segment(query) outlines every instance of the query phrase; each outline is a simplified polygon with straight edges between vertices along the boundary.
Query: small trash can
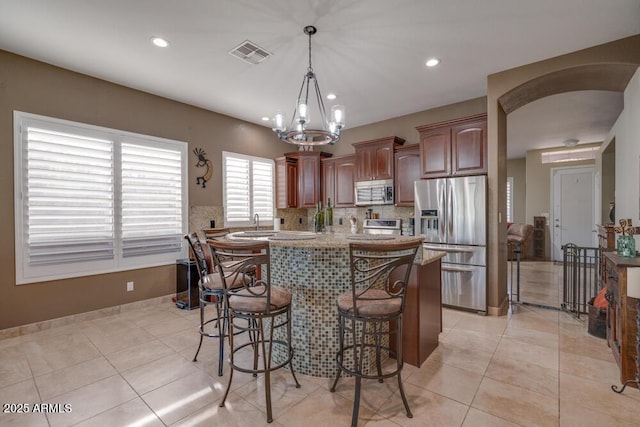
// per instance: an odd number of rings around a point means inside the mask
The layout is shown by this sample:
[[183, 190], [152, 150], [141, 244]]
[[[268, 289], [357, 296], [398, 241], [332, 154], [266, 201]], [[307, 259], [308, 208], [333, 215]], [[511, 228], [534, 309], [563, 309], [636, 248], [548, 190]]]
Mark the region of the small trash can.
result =
[[606, 311], [595, 307], [593, 304], [595, 298], [591, 298], [588, 303], [588, 333], [593, 336], [598, 338], [605, 339], [606, 337]]
[[199, 290], [198, 286], [199, 278], [196, 261], [188, 259], [180, 259], [176, 261], [177, 270], [176, 297], [175, 301], [178, 308], [190, 310], [199, 307]]

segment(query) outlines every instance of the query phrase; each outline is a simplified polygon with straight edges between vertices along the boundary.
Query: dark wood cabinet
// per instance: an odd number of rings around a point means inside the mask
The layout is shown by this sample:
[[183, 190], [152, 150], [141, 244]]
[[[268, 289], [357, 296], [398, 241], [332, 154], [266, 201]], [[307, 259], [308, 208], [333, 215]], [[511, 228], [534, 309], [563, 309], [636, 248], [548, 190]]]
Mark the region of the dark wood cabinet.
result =
[[322, 198], [325, 203], [330, 198], [334, 207], [353, 207], [355, 204], [354, 184], [355, 180], [355, 155], [347, 155], [333, 158], [322, 159], [321, 163], [322, 173]]
[[640, 267], [640, 257], [619, 257], [615, 251], [602, 253], [605, 260], [606, 296], [608, 303], [606, 323], [606, 335], [609, 346], [620, 369], [620, 382], [624, 382], [635, 378], [637, 369], [636, 363], [637, 349], [636, 345], [638, 328], [636, 319], [637, 313], [637, 300], [627, 296], [627, 269]]
[[394, 153], [396, 146], [400, 146], [404, 143], [404, 139], [393, 136], [373, 140], [354, 143], [356, 167], [355, 172], [355, 177], [356, 181], [394, 179]]
[[[276, 208], [290, 207], [305, 208], [314, 208], [322, 196], [321, 191], [320, 158], [331, 156], [331, 154], [322, 152], [293, 152], [285, 153], [284, 157], [276, 159]], [[286, 176], [286, 180], [282, 178]]]
[[533, 255], [532, 259], [537, 260], [545, 260], [545, 244], [546, 222], [546, 218], [542, 216], [534, 216], [533, 227], [533, 234], [532, 238], [533, 242]]
[[420, 158], [420, 150], [418, 144], [406, 146], [397, 148], [395, 154], [395, 168], [396, 174], [394, 182], [395, 190], [394, 188], [395, 206], [414, 206], [414, 182], [421, 179]]
[[275, 159], [275, 164], [276, 168], [275, 172], [276, 180], [276, 209], [297, 208], [298, 204], [297, 196], [298, 192], [297, 185], [298, 181], [297, 174], [297, 161], [290, 158], [283, 157]]
[[452, 176], [478, 175], [487, 173], [487, 123], [486, 114], [469, 117], [417, 127], [420, 137], [421, 178], [435, 178]]
[[613, 224], [601, 225], [597, 224], [596, 226], [598, 237], [598, 245], [600, 253], [599, 256], [599, 264], [600, 288], [606, 287], [606, 259], [603, 255], [604, 252], [615, 251], [615, 237], [614, 226]]

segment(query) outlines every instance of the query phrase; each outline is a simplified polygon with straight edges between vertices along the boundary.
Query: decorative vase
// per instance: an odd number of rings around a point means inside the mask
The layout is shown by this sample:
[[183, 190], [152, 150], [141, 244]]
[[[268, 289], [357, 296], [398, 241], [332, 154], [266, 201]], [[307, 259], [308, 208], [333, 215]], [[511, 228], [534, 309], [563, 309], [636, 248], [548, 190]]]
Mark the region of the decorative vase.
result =
[[635, 246], [635, 238], [631, 235], [622, 235], [617, 237], [617, 252], [619, 256], [626, 257], [635, 257], [636, 253]]
[[615, 202], [610, 202], [609, 205], [609, 218], [611, 222], [611, 223], [615, 223]]

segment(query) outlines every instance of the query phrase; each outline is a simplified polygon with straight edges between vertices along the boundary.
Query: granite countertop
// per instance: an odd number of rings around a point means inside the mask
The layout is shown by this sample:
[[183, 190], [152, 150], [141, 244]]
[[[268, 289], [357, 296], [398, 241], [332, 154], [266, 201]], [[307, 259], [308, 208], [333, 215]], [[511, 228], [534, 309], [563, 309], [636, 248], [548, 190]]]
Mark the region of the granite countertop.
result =
[[[350, 242], [356, 242], [379, 243], [381, 244], [402, 241], [408, 241], [419, 240], [423, 241], [423, 237], [415, 236], [380, 235], [358, 234], [332, 233], [294, 232], [296, 231], [279, 231], [267, 236], [261, 234], [251, 237], [251, 233], [245, 234], [241, 232], [237, 233], [230, 233], [226, 238], [234, 239], [268, 240], [271, 247], [312, 248], [348, 248]], [[423, 265], [428, 264], [445, 256], [445, 252], [423, 249], [420, 257], [420, 261], [416, 260], [416, 263]]]

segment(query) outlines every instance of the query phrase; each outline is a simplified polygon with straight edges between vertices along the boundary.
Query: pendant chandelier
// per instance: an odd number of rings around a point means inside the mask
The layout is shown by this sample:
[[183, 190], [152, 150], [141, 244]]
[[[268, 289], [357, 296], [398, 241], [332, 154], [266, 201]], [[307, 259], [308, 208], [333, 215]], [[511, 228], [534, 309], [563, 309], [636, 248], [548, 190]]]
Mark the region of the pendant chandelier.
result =
[[[303, 31], [309, 37], [309, 63], [306, 74], [304, 75], [297, 101], [289, 126], [285, 124], [285, 115], [281, 112], [277, 112], [273, 118], [273, 130], [282, 141], [300, 146], [310, 147], [330, 144], [334, 144], [338, 141], [341, 130], [344, 126], [345, 111], [344, 106], [338, 105], [331, 106], [331, 116], [327, 118], [323, 100], [315, 74], [312, 67], [311, 56], [311, 36], [318, 31], [314, 26], [306, 26]], [[312, 128], [311, 116], [311, 110], [319, 116], [313, 124], [318, 124], [316, 128]], [[309, 105], [315, 95], [315, 106]]]

